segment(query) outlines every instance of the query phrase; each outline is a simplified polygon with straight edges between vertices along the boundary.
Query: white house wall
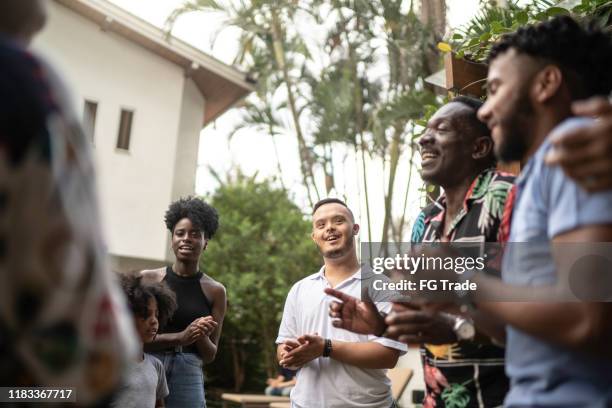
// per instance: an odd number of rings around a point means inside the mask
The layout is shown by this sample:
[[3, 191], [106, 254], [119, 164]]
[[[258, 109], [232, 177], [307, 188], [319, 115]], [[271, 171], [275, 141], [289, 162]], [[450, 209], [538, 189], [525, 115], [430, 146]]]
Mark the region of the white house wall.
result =
[[[183, 92], [181, 106], [181, 113], [178, 131], [178, 137], [175, 151], [174, 168], [174, 175], [172, 196], [172, 200], [194, 194], [197, 168], [199, 141], [199, 134], [203, 123], [202, 113], [204, 109], [205, 100], [193, 80], [187, 78], [184, 82]], [[168, 245], [167, 253], [168, 259], [172, 259], [173, 256]]]
[[[192, 84], [184, 86], [185, 80], [183, 70], [170, 62], [115, 34], [103, 31], [94, 23], [53, 2], [49, 2], [50, 19], [44, 31], [36, 40], [34, 46], [42, 54], [64, 75], [75, 94], [75, 103], [81, 114], [85, 98], [98, 103], [94, 142], [98, 173], [98, 181], [106, 236], [110, 253], [116, 256], [163, 261], [167, 255], [168, 239], [163, 222], [163, 216], [169, 202], [177, 192], [193, 191], [198, 139], [197, 135], [201, 126], [203, 101], [195, 97]], [[129, 153], [116, 148], [121, 108], [133, 109], [134, 113]], [[178, 156], [193, 163], [175, 166], [178, 128], [181, 135], [180, 148], [194, 144], [193, 153], [181, 152]], [[184, 173], [184, 183], [174, 189], [175, 171], [186, 172], [188, 167], [191, 174]], [[188, 143], [182, 140], [189, 137], [188, 127], [195, 125], [196, 110], [199, 121], [191, 133], [192, 140]], [[184, 96], [197, 102], [195, 107], [184, 102]], [[181, 116], [181, 106], [188, 110]]]
[[178, 131], [178, 135], [175, 158], [175, 166], [172, 197], [176, 198], [192, 194], [195, 190], [195, 181], [197, 168], [197, 164], [199, 141], [199, 135], [203, 120], [202, 114], [205, 102], [195, 83], [190, 79], [185, 79], [184, 84], [181, 106], [182, 106]]

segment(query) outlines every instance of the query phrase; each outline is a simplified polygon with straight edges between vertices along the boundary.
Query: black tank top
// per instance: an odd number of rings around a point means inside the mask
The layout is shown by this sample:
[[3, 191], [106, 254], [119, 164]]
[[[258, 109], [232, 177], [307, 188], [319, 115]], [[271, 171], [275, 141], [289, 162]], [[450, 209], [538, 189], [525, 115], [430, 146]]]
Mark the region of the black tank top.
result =
[[[211, 315], [212, 308], [209, 301], [203, 292], [201, 287], [200, 280], [203, 274], [200, 272], [192, 276], [187, 277], [179, 276], [173, 271], [171, 266], [168, 266], [164, 280], [175, 293], [177, 301], [177, 309], [173, 316], [162, 331], [164, 333], [175, 333], [183, 331], [191, 322], [198, 318]], [[195, 344], [183, 348], [183, 351], [187, 352], [198, 353]]]

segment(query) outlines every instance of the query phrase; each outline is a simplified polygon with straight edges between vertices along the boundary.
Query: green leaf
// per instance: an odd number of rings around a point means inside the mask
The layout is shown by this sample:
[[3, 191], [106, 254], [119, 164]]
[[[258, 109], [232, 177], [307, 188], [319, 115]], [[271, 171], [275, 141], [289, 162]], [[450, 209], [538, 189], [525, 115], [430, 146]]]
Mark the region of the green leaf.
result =
[[463, 35], [459, 34], [460, 33], [455, 33], [452, 37], [453, 40], [458, 40], [463, 39]]
[[475, 37], [477, 38], [472, 38], [469, 42], [467, 46], [470, 47], [475, 45], [479, 43], [480, 42], [479, 38]]
[[481, 42], [485, 42], [487, 41], [491, 38], [491, 34], [487, 32], [487, 33], [482, 34], [479, 38], [480, 43]]
[[527, 24], [529, 18], [527, 12], [523, 11], [522, 11], [518, 13], [516, 17], [516, 20], [519, 24], [523, 25]]
[[502, 25], [499, 21], [493, 21], [491, 24], [492, 31], [494, 34], [498, 34], [504, 31], [504, 27]]
[[441, 397], [445, 404], [446, 408], [463, 408], [467, 407], [470, 401], [470, 394], [467, 388], [463, 384], [459, 384], [453, 383], [442, 392]]
[[535, 20], [540, 21], [544, 21], [548, 19], [548, 15], [547, 12], [543, 11], [545, 12], [540, 12], [535, 15], [534, 18]]
[[546, 12], [548, 16], [553, 17], [557, 15], [565, 15], [569, 14], [569, 10], [566, 9], [561, 7], [550, 7]]

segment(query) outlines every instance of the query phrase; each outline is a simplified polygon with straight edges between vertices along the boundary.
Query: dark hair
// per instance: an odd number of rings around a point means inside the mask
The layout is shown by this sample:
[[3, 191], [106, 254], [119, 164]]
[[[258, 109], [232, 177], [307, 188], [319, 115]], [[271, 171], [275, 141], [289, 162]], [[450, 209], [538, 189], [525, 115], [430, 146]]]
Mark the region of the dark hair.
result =
[[[478, 111], [485, 103], [479, 99], [467, 96], [460, 95], [452, 99], [449, 103], [458, 103], [470, 108], [470, 113], [465, 115], [461, 119], [461, 125], [465, 126], [467, 131], [476, 137], [484, 137], [491, 138], [491, 132], [487, 125], [479, 119], [477, 115]], [[486, 167], [495, 165], [497, 161], [493, 149], [491, 149], [488, 156], [482, 159], [486, 161]]]
[[547, 21], [519, 28], [516, 32], [506, 34], [496, 43], [492, 47], [488, 56], [488, 63], [510, 49], [514, 49], [519, 53], [525, 54], [558, 65], [563, 72], [573, 100], [599, 95], [608, 95], [612, 88], [612, 77], [610, 71], [612, 64], [612, 38], [610, 34], [599, 29], [593, 22], [582, 25], [569, 16], [558, 16]]
[[156, 301], [159, 315], [158, 319], [160, 328], [162, 329], [177, 309], [176, 297], [173, 291], [163, 282], [152, 284], [142, 284], [142, 276], [120, 274], [120, 280], [122, 288], [127, 297], [129, 307], [135, 317], [148, 318], [148, 304], [150, 299], [154, 298]]
[[213, 207], [196, 197], [188, 196], [171, 203], [165, 214], [165, 223], [168, 230], [173, 232], [175, 226], [182, 218], [188, 218], [192, 223], [203, 231], [206, 238], [211, 239], [217, 230], [219, 225], [219, 217], [217, 212]]
[[471, 130], [475, 131], [477, 135], [491, 137], [491, 134], [490, 130], [486, 124], [478, 119], [477, 114], [478, 110], [483, 106], [484, 102], [479, 99], [467, 96], [460, 95], [453, 98], [449, 103], [459, 103], [469, 108], [471, 111], [470, 115], [466, 115], [467, 123]]
[[348, 211], [350, 215], [353, 222], [354, 222], [354, 216], [352, 212], [345, 202], [337, 198], [325, 198], [320, 200], [314, 205], [312, 213], [314, 215], [315, 212], [322, 206], [328, 204], [334, 203], [339, 204], [345, 207]]

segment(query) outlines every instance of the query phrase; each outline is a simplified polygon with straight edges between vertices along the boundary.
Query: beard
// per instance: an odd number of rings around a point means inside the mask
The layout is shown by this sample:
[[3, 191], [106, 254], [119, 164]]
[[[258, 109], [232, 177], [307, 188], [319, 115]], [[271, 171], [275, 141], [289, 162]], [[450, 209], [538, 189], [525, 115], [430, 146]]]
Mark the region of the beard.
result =
[[534, 110], [527, 93], [527, 86], [520, 90], [519, 96], [512, 102], [504, 120], [500, 120], [499, 126], [501, 131], [501, 140], [495, 146], [495, 154], [501, 161], [505, 162], [518, 161], [524, 158], [530, 146], [530, 128], [529, 124], [536, 120], [533, 116]]
[[340, 258], [345, 255], [353, 249], [353, 240], [349, 239], [344, 245], [338, 248], [326, 251], [322, 250], [322, 248], [318, 245], [318, 249], [320, 253], [324, 258], [335, 259]]

